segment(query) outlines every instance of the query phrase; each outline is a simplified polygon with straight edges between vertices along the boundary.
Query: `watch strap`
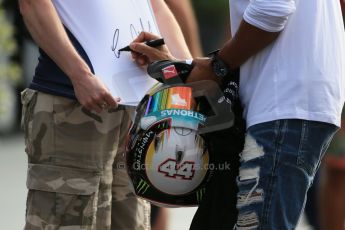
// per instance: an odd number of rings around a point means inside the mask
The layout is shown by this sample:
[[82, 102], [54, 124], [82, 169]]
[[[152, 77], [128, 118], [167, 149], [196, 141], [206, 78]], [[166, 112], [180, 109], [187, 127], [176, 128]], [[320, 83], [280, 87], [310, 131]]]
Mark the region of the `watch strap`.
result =
[[220, 62], [221, 62], [226, 66], [227, 66], [228, 71], [229, 71], [227, 75], [227, 76], [223, 77], [226, 78], [230, 78], [234, 76], [238, 76], [239, 74], [239, 68], [237, 68], [233, 69], [228, 66], [225, 62], [218, 57], [218, 52], [219, 54], [220, 49], [217, 49], [207, 54], [207, 56], [211, 58], [211, 59], [215, 59], [215, 58]]

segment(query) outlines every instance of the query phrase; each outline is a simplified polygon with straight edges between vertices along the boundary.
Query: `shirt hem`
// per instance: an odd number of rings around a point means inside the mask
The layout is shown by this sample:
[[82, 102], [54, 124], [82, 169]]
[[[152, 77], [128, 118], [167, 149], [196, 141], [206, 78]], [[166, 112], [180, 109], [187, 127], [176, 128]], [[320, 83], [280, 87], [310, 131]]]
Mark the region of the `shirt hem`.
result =
[[251, 118], [247, 119], [246, 124], [247, 122], [247, 129], [252, 126], [258, 124], [266, 122], [275, 121], [273, 120], [292, 119], [296, 119], [314, 121], [323, 122], [335, 125], [335, 126], [340, 127], [341, 125], [341, 117], [339, 113], [339, 118], [335, 116], [325, 114], [315, 113], [311, 113], [307, 115], [303, 114], [281, 114], [278, 116], [263, 116]]

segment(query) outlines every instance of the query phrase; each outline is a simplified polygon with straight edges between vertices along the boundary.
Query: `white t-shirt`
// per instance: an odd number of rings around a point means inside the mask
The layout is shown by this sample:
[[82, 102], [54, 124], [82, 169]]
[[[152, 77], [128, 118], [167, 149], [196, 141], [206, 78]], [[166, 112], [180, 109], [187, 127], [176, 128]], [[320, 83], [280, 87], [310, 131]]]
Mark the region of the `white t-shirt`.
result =
[[[340, 126], [341, 112], [345, 96], [345, 36], [339, 0], [295, 0], [295, 10], [289, 17], [283, 30], [276, 41], [254, 56], [241, 66], [240, 87], [240, 94], [244, 109], [244, 115], [247, 121], [247, 127], [264, 122], [281, 119], [301, 119], [318, 121], [330, 123]], [[231, 28], [234, 35], [238, 28], [247, 7], [257, 1], [273, 1], [271, 0], [230, 0]]]
[[131, 58], [130, 52], [122, 52], [118, 57], [118, 50], [128, 45], [138, 36], [141, 31], [149, 31], [156, 34], [159, 34], [158, 28], [156, 24], [149, 0], [114, 0], [110, 1], [106, 0], [53, 0], [54, 5], [64, 26], [70, 31], [81, 45], [85, 51], [92, 64], [96, 76], [100, 78], [103, 82], [110, 90], [113, 95], [122, 99], [121, 103], [132, 105], [136, 105], [144, 95], [156, 82], [147, 76], [145, 71], [137, 66]]

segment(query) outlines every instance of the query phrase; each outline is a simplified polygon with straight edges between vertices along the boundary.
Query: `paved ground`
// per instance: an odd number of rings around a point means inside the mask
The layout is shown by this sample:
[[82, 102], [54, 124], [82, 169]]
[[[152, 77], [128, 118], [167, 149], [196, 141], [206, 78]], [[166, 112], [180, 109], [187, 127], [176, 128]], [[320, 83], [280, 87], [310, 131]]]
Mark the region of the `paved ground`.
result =
[[0, 137], [0, 207], [1, 229], [12, 230], [18, 230], [23, 228], [26, 197], [26, 189], [25, 185], [26, 177], [26, 156], [24, 153], [24, 142], [21, 135], [16, 135], [16, 136], [9, 138]]
[[[179, 208], [175, 209], [170, 209], [170, 216], [169, 230], [188, 230], [188, 227], [196, 210], [196, 208]], [[312, 230], [312, 228], [306, 224], [304, 218], [302, 218], [301, 223], [296, 230]]]
[[[1, 229], [8, 230], [18, 230], [23, 228], [25, 209], [26, 189], [25, 185], [26, 175], [26, 156], [24, 150], [24, 141], [21, 134], [17, 134], [6, 138], [0, 136], [0, 205]], [[170, 221], [169, 230], [187, 230], [196, 209], [194, 208], [176, 208], [174, 209], [170, 209]], [[308, 226], [302, 223], [298, 230], [311, 230]]]

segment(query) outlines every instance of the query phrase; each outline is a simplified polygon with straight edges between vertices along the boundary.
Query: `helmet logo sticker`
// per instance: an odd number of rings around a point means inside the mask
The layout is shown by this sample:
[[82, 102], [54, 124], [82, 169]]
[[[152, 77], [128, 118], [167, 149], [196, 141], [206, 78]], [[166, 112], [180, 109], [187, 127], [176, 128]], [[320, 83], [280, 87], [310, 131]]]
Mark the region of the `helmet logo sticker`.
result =
[[170, 159], [167, 159], [159, 165], [158, 169], [158, 173], [159, 172], [163, 174], [167, 177], [178, 179], [179, 178], [183, 180], [192, 180], [194, 176], [195, 172], [195, 162], [189, 161], [185, 161], [181, 164], [179, 165], [177, 161], [173, 159], [169, 158]]
[[168, 79], [178, 76], [178, 73], [174, 65], [169, 65], [171, 66], [168, 66], [162, 69], [163, 74], [165, 79]]
[[179, 106], [183, 106], [183, 107], [187, 106], [187, 101], [183, 98], [179, 95], [181, 94], [175, 94], [171, 95], [171, 100], [172, 98], [171, 104], [174, 105]]

